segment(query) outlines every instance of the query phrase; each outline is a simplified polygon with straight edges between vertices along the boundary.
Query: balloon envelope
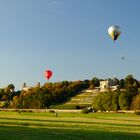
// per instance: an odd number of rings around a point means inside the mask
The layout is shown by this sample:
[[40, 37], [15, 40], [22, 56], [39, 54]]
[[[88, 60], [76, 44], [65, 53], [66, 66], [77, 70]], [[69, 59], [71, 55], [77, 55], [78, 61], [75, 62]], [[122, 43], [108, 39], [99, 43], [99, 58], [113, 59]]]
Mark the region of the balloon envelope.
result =
[[121, 59], [124, 60], [124, 56], [122, 56]]
[[46, 70], [45, 73], [45, 77], [49, 80], [51, 78], [52, 74], [53, 74], [51, 70]]
[[116, 25], [112, 25], [114, 26], [110, 26], [108, 29], [108, 33], [112, 39], [112, 40], [116, 41], [114, 40], [118, 40], [117, 39], [120, 35], [121, 34], [120, 27]]

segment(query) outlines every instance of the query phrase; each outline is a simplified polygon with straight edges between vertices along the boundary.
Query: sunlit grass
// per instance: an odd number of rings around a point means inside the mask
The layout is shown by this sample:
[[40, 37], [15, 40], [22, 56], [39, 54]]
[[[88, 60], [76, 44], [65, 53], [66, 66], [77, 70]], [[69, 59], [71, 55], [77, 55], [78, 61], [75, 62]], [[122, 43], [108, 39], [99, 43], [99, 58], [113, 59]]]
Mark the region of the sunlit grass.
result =
[[15, 140], [16, 139], [41, 139], [52, 139], [57, 140], [59, 139], [64, 140], [66, 139], [71, 140], [79, 140], [84, 139], [86, 140], [96, 138], [95, 140], [110, 139], [115, 140], [113, 139], [121, 140], [128, 139], [132, 140], [136, 140], [140, 139], [140, 116], [133, 114], [111, 113], [102, 113], [82, 114], [78, 113], [73, 114], [67, 113], [58, 113], [56, 118], [56, 113], [46, 113], [48, 112], [40, 113], [29, 113], [25, 112], [20, 113], [14, 112], [0, 112], [0, 137], [3, 139], [7, 139], [7, 140], [11, 139]]

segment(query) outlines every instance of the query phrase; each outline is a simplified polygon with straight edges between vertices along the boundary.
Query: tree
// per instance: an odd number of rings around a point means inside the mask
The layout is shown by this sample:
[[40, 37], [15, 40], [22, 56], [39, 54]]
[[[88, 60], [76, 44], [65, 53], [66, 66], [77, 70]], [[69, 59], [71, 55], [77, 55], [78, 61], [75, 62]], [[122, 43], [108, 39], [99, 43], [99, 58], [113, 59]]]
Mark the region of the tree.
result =
[[1, 99], [3, 101], [5, 101], [9, 98], [5, 95], [3, 95]]
[[91, 84], [89, 88], [92, 90], [95, 89], [95, 86], [92, 84], [92, 86]]
[[140, 94], [139, 94], [133, 99], [132, 106], [131, 108], [135, 110], [140, 110]]
[[88, 88], [90, 85], [90, 81], [89, 80], [85, 80], [84, 79], [83, 84], [85, 87], [86, 88]]
[[16, 96], [14, 96], [13, 101], [10, 105], [11, 108], [18, 108], [18, 97]]
[[125, 79], [125, 88], [131, 88], [133, 85], [135, 80], [131, 74], [129, 74]]
[[4, 89], [0, 89], [0, 99], [1, 101], [4, 94], [5, 94]]
[[121, 110], [129, 110], [131, 105], [131, 94], [127, 92], [122, 92], [119, 97], [119, 105]]
[[94, 77], [91, 81], [92, 81], [92, 83], [95, 87], [99, 87], [100, 83], [100, 80], [98, 78]]
[[116, 111], [120, 109], [119, 104], [119, 99], [120, 91], [119, 93], [118, 91], [114, 93], [112, 97], [112, 110]]
[[126, 80], [122, 79], [119, 81], [119, 85], [120, 89], [126, 88], [125, 87], [125, 81]]
[[103, 100], [102, 99], [103, 106], [106, 111], [111, 111], [112, 109], [112, 97], [113, 95], [111, 91], [110, 92], [104, 93], [101, 95], [103, 96], [102, 98]]
[[[132, 75], [128, 75], [125, 79], [125, 88], [126, 92], [130, 94], [131, 97], [132, 98], [138, 94], [138, 83], [136, 79], [134, 79]], [[132, 100], [133, 99], [131, 99], [131, 100]]]
[[115, 77], [113, 80], [114, 85], [119, 85], [119, 79]]
[[8, 100], [11, 101], [13, 97], [12, 93], [13, 95], [15, 91], [14, 92], [15, 88], [15, 86], [13, 84], [9, 84], [5, 89], [4, 87], [4, 93]]
[[9, 84], [7, 87], [10, 92], [14, 92], [15, 88], [16, 87], [12, 84]]
[[102, 95], [102, 93], [100, 93], [93, 98], [93, 102], [92, 106], [95, 111], [101, 110], [99, 111], [105, 111], [105, 109], [103, 105], [103, 102], [102, 102], [104, 99]]

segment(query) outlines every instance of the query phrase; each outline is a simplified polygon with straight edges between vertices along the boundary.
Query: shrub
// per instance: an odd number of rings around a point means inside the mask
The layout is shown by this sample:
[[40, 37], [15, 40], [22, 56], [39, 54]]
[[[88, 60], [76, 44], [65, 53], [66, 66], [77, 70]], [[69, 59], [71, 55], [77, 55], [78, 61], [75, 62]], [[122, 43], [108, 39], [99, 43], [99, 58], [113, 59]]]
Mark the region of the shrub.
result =
[[58, 105], [54, 105], [50, 106], [50, 109], [76, 109], [76, 106], [74, 105], [69, 105], [62, 104]]
[[81, 107], [77, 105], [76, 108], [77, 109], [81, 109]]
[[21, 113], [22, 112], [34, 112], [31, 110], [22, 109], [17, 111]]
[[32, 110], [28, 110], [27, 112], [34, 112]]
[[136, 115], [140, 115], [140, 111], [136, 111], [135, 113]]
[[85, 114], [89, 114], [87, 113], [92, 112], [87, 108], [85, 108], [81, 110], [81, 113]]
[[53, 110], [49, 110], [50, 113], [55, 113], [55, 111]]

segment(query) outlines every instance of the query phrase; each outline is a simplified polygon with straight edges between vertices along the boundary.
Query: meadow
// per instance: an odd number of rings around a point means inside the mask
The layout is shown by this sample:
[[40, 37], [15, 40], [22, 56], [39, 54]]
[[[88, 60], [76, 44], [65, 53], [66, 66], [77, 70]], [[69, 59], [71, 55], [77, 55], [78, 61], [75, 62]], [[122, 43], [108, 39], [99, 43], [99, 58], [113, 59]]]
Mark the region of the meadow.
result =
[[23, 112], [19, 113], [15, 112], [6, 112], [0, 111], [0, 139], [3, 140], [140, 140], [140, 115], [123, 113], [92, 113], [88, 114], [74, 113], [59, 113], [58, 112], [57, 117], [55, 113], [42, 112], [43, 113]]

